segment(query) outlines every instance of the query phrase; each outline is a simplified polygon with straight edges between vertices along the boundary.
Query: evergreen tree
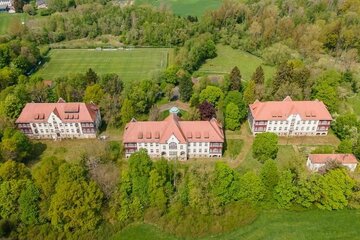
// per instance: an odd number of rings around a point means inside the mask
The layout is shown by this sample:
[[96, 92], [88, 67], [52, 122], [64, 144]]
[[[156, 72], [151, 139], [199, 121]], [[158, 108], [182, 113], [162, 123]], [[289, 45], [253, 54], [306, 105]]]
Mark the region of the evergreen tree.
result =
[[234, 90], [241, 91], [243, 90], [241, 80], [242, 77], [239, 69], [236, 65], [232, 70], [229, 77], [230, 83], [230, 90]]
[[99, 79], [99, 78], [95, 71], [94, 71], [90, 68], [89, 68], [85, 75], [85, 78], [87, 82], [87, 85], [91, 85], [97, 83]]
[[254, 81], [256, 85], [263, 85], [265, 82], [264, 71], [261, 65], [257, 67], [255, 72], [253, 74], [251, 80], [253, 80]]
[[193, 91], [193, 83], [190, 75], [186, 73], [181, 76], [179, 80], [179, 86], [180, 96], [181, 100], [185, 102], [189, 101], [192, 95]]

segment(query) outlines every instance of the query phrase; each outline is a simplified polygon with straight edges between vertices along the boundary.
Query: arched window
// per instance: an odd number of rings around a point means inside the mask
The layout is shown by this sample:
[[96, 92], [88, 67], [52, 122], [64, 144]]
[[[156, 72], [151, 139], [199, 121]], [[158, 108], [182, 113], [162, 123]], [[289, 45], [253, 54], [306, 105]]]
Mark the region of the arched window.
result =
[[169, 143], [169, 149], [177, 149], [177, 144], [173, 142], [171, 143]]

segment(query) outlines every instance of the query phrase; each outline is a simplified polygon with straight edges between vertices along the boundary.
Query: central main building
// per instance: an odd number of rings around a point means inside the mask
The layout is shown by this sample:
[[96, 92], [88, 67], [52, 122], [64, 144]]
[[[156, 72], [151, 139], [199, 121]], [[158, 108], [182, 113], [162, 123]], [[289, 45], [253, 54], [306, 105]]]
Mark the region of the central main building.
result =
[[133, 119], [131, 122], [126, 125], [123, 139], [125, 151], [125, 156], [128, 157], [133, 153], [141, 149], [145, 149], [150, 157], [158, 158], [162, 157], [169, 158], [177, 158], [181, 160], [185, 160], [189, 158], [196, 158], [221, 157], [224, 140], [224, 136], [222, 126], [214, 119], [207, 121], [181, 121], [175, 113], [171, 113], [164, 121], [137, 121]]

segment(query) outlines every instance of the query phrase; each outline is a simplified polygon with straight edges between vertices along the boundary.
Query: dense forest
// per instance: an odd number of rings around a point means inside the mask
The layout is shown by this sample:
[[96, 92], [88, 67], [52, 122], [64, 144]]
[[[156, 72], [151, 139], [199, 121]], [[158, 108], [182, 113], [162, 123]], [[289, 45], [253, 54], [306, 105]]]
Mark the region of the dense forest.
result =
[[[15, 128], [14, 122], [27, 102], [55, 102], [60, 98], [70, 101], [94, 102], [100, 106], [104, 127], [120, 129], [134, 117], [141, 120], [160, 118], [156, 103], [163, 100], [171, 100], [173, 87], [178, 86], [181, 101], [190, 103], [192, 109], [181, 117], [188, 120], [206, 120], [216, 117], [229, 131], [238, 130], [247, 117], [247, 105], [257, 100], [281, 100], [289, 95], [295, 100], [319, 99], [324, 102], [334, 118], [332, 129], [341, 142], [336, 151], [340, 153], [353, 153], [360, 159], [360, 119], [346, 107], [346, 99], [360, 92], [360, 2], [356, 0], [334, 1], [330, 0], [224, 1], [221, 7], [198, 18], [193, 16], [183, 17], [177, 16], [165, 9], [146, 6], [121, 6], [109, 1], [78, 1], [52, 0], [48, 2], [49, 10], [36, 10], [31, 3], [17, 0], [17, 11], [46, 16], [29, 20], [26, 24], [13, 24], [8, 34], [0, 36], [0, 236], [17, 239], [105, 239], [134, 221], [155, 224], [164, 230], [180, 236], [192, 237], [229, 231], [254, 221], [262, 209], [305, 210], [311, 208], [330, 210], [360, 207], [360, 180], [333, 162], [317, 173], [308, 174], [303, 163], [296, 160], [289, 166], [281, 167], [275, 162], [278, 152], [278, 137], [273, 134], [260, 134], [255, 137], [251, 155], [262, 164], [260, 171], [229, 167], [226, 162], [185, 164], [163, 160], [152, 161], [145, 152], [139, 152], [124, 160], [120, 142], [107, 142], [105, 153], [100, 156], [85, 155], [71, 163], [55, 157], [41, 158], [41, 143], [30, 140]], [[118, 74], [100, 75], [90, 68], [86, 73], [66, 75], [52, 80], [51, 84], [44, 84], [44, 79], [33, 74], [47, 59], [51, 44], [79, 39], [95, 39], [112, 35], [125, 46], [171, 47], [175, 49], [174, 64], [146, 79], [126, 84]], [[205, 74], [196, 84], [192, 80], [193, 74], [207, 60], [217, 56], [217, 44], [229, 45], [260, 57], [277, 69], [273, 77], [265, 81], [263, 66], [257, 66], [250, 80], [243, 80], [240, 68], [235, 66], [220, 82], [211, 81]], [[111, 162], [118, 169], [119, 178], [113, 187], [104, 187], [93, 177], [94, 165]], [[320, 153], [330, 152], [326, 148], [314, 151]]]

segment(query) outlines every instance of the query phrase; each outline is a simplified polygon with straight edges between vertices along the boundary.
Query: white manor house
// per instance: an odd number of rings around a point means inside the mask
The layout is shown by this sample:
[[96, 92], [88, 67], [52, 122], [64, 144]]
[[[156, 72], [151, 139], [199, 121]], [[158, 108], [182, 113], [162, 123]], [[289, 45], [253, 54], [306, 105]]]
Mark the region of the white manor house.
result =
[[294, 101], [288, 96], [282, 101], [277, 101], [261, 102], [257, 100], [254, 103], [249, 105], [249, 111], [248, 120], [251, 130], [254, 135], [265, 132], [273, 132], [280, 136], [312, 136], [327, 135], [332, 119], [332, 118], [324, 103], [318, 100], [310, 101]]
[[208, 121], [181, 121], [176, 114], [176, 110], [172, 109], [170, 115], [163, 121], [139, 121], [133, 120], [126, 125], [123, 139], [125, 151], [125, 156], [128, 157], [133, 153], [141, 149], [145, 149], [150, 157], [157, 158], [164, 157], [170, 159], [176, 158], [180, 160], [185, 160], [189, 158], [204, 158], [221, 157], [224, 140], [224, 136], [222, 127], [215, 118]]
[[77, 138], [96, 138], [97, 130], [101, 123], [100, 109], [93, 103], [88, 104], [76, 102], [68, 103], [61, 99], [56, 103], [27, 103], [16, 121], [17, 128], [31, 138], [46, 139]]

